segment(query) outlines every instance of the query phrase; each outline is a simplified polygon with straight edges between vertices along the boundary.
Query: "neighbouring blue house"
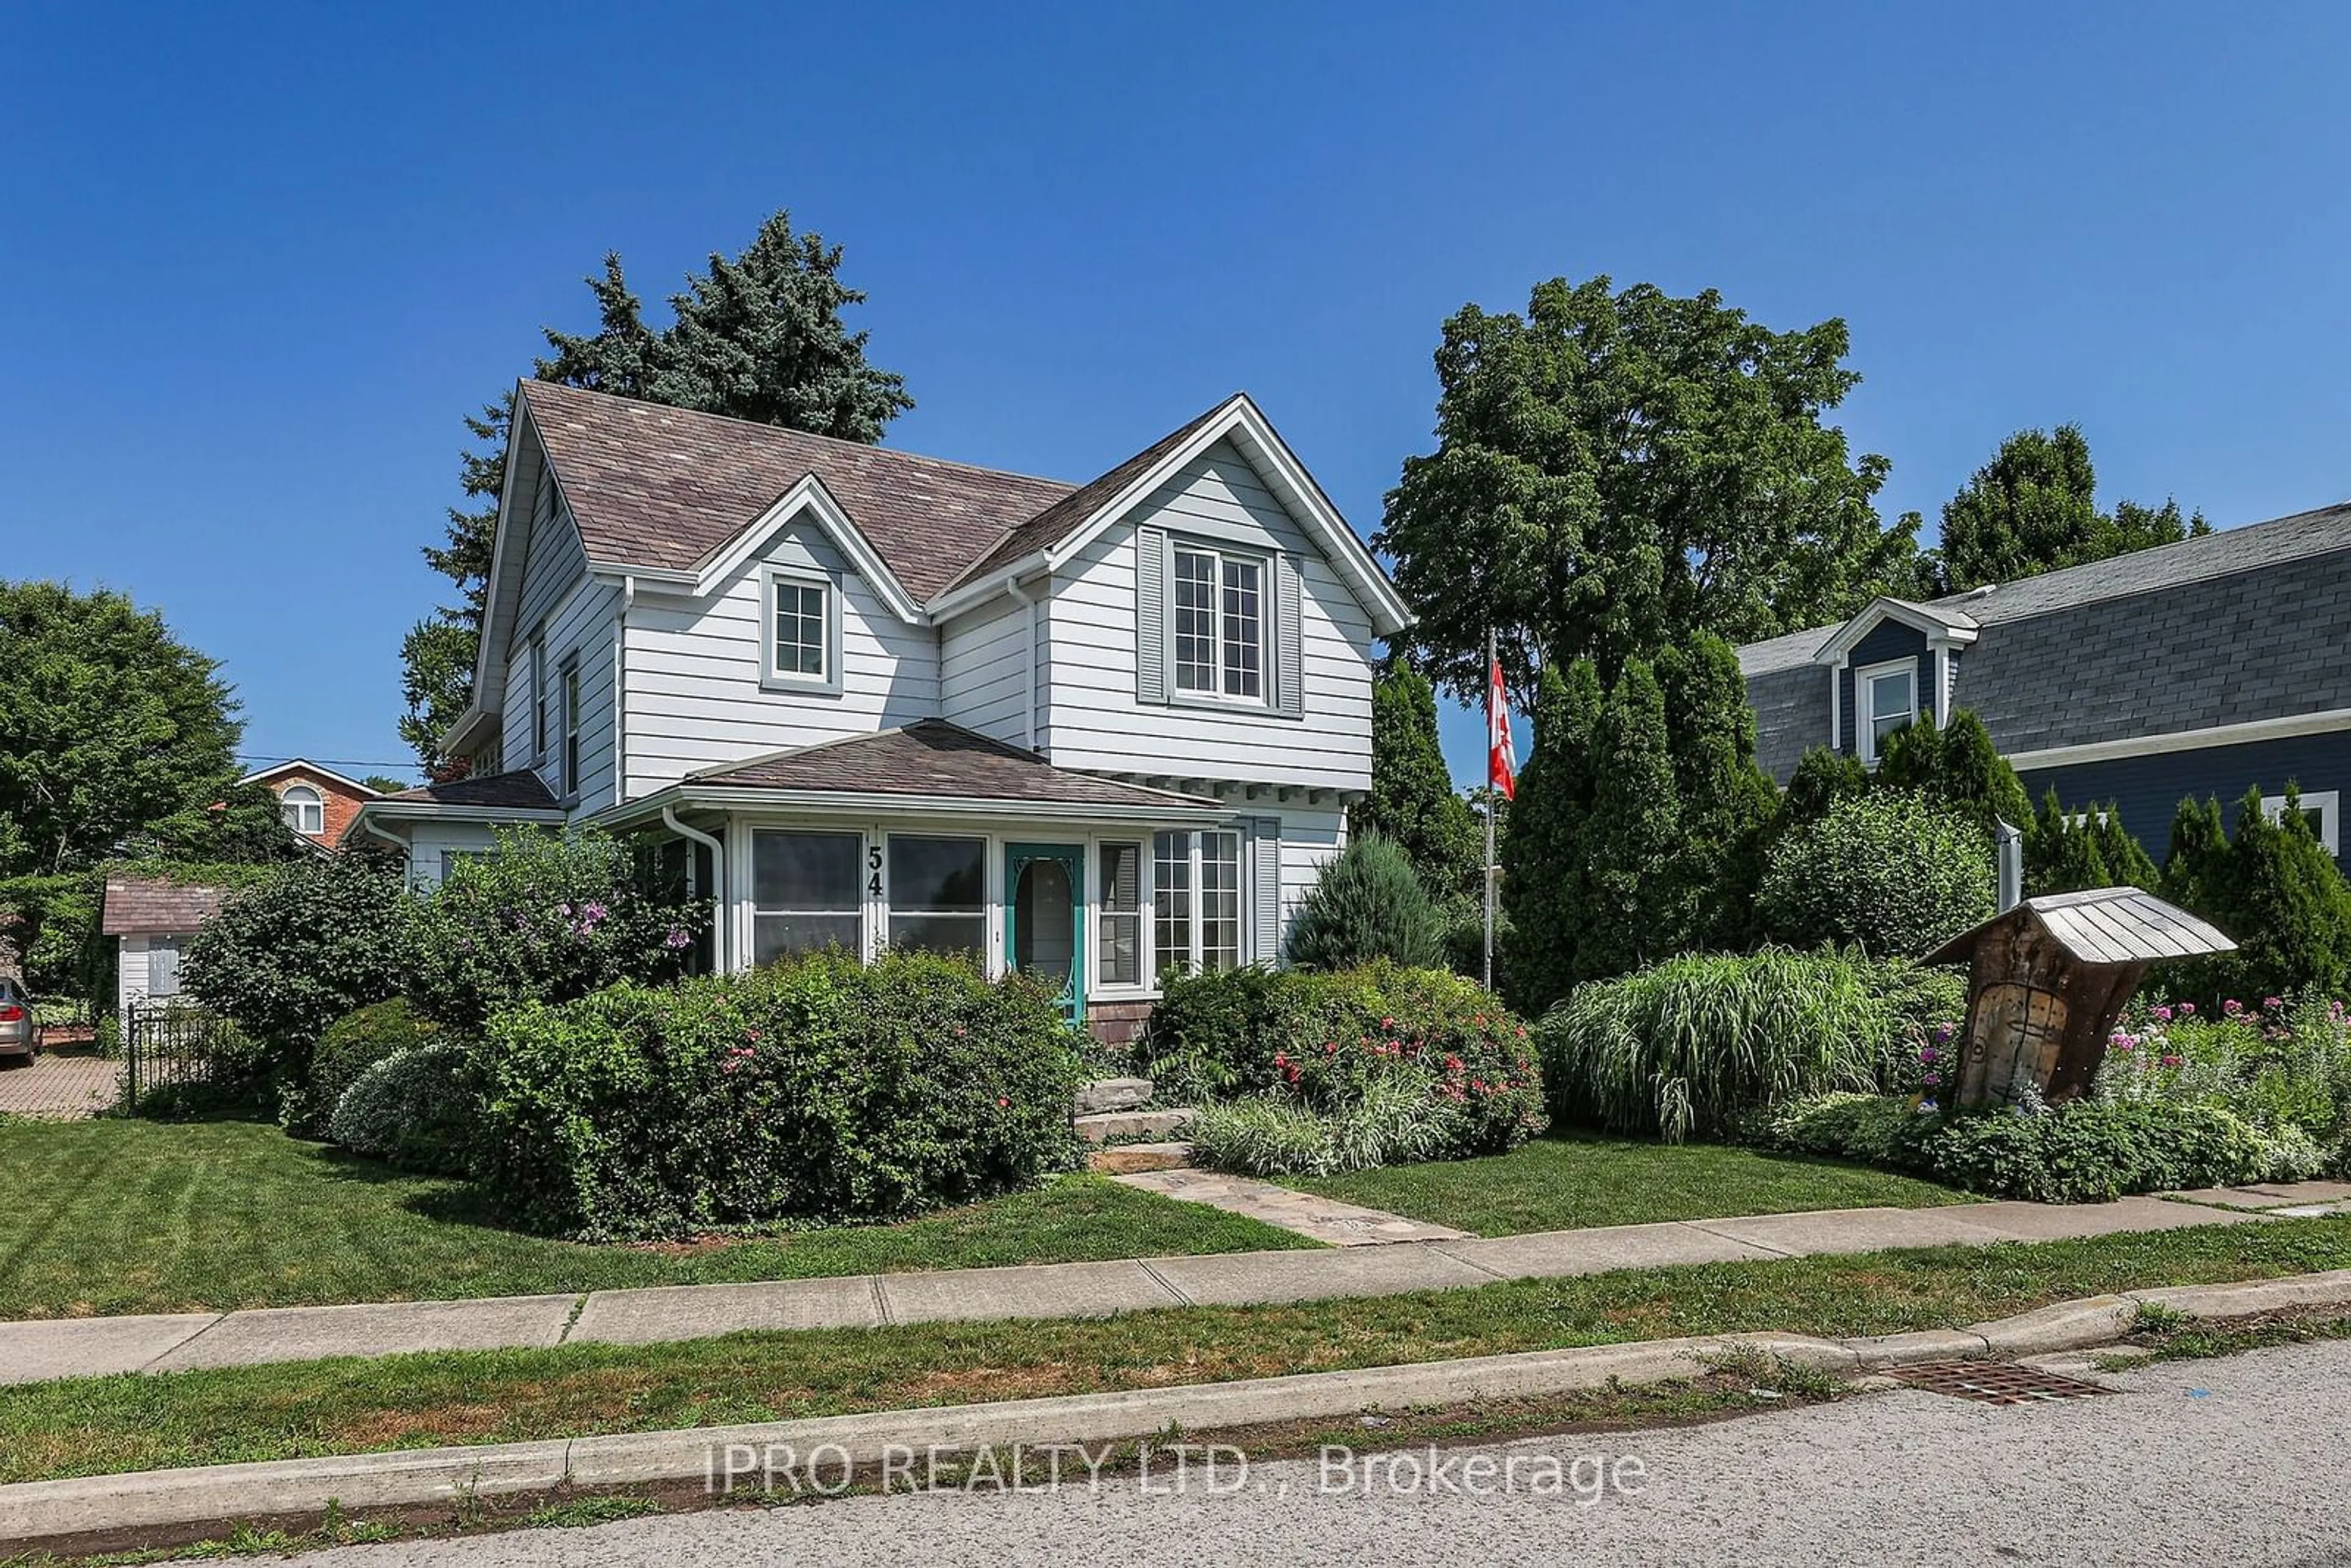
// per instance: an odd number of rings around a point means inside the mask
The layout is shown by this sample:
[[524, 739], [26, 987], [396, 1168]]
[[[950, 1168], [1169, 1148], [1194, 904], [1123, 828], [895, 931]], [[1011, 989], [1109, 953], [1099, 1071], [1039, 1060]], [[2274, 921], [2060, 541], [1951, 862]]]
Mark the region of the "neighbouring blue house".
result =
[[2116, 802], [2126, 826], [2159, 862], [2179, 800], [2219, 796], [2233, 825], [2237, 800], [2256, 784], [2275, 811], [2290, 781], [2329, 852], [2343, 858], [2342, 790], [2351, 786], [2351, 503], [2307, 512], [1924, 603], [1879, 598], [1849, 622], [1784, 635], [1738, 651], [1759, 727], [1759, 760], [1784, 784], [1807, 749], [1827, 745], [1874, 765], [1884, 739], [1909, 722], [1937, 723], [1959, 708], [1976, 713], [2037, 802], [2052, 786], [2068, 809]]

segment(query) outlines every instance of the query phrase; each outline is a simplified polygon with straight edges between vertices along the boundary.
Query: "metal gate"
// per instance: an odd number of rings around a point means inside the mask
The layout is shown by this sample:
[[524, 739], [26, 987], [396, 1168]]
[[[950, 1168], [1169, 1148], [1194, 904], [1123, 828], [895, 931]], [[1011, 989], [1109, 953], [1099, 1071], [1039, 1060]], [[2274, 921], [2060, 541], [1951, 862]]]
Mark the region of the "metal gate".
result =
[[220, 1019], [190, 1001], [142, 999], [132, 1000], [122, 1012], [121, 1035], [124, 1060], [121, 1103], [126, 1111], [136, 1111], [144, 1100], [163, 1090], [214, 1080], [216, 1049], [227, 1027]]

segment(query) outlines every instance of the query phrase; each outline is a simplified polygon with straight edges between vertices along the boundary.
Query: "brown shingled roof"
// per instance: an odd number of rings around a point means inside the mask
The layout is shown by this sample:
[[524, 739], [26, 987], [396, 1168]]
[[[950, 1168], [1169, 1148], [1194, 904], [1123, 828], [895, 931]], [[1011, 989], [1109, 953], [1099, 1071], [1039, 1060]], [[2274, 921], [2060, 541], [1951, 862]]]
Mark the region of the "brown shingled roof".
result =
[[106, 884], [101, 923], [102, 936], [191, 934], [204, 921], [218, 911], [225, 896], [218, 888], [178, 884], [158, 879], [110, 876]]
[[1012, 531], [1072, 492], [1067, 484], [538, 382], [528, 382], [522, 392], [591, 560], [682, 570], [700, 567], [805, 476], [814, 473], [910, 594], [919, 601], [935, 596]]
[[1056, 768], [1029, 753], [945, 720], [924, 719], [897, 729], [808, 747], [694, 776], [694, 782], [780, 790], [951, 797], [1029, 803], [1132, 808], [1216, 806], [1215, 800], [1135, 786]]
[[1176, 429], [1090, 483], [1068, 494], [1008, 533], [956, 580], [978, 578], [1048, 549], [1078, 528], [1086, 519], [1177, 448], [1231, 402], [1228, 399]]

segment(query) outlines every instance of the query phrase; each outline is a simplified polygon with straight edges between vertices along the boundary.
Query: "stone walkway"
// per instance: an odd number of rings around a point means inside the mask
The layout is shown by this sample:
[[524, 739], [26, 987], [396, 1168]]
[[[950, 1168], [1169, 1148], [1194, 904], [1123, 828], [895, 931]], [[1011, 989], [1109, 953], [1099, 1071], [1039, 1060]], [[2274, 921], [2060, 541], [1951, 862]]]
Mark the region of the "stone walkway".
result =
[[1386, 1295], [1660, 1266], [1948, 1245], [2065, 1239], [2221, 1223], [2262, 1223], [2273, 1215], [2346, 1210], [2351, 1184], [2312, 1183], [2283, 1187], [2225, 1189], [2179, 1202], [2141, 1197], [2106, 1205], [2064, 1207], [2009, 1202], [1921, 1209], [1866, 1208], [1637, 1225], [1497, 1238], [1410, 1241], [1387, 1245], [620, 1291], [493, 1299], [0, 1322], [0, 1383], [445, 1350], [686, 1341], [732, 1333], [1020, 1318], [1072, 1318], [1194, 1305], [1247, 1305]]
[[39, 1119], [67, 1120], [87, 1118], [112, 1107], [119, 1097], [120, 1063], [93, 1056], [62, 1055], [46, 1051], [29, 1065], [0, 1067], [0, 1113]]
[[1201, 1203], [1339, 1247], [1467, 1239], [1470, 1233], [1249, 1178], [1189, 1168], [1173, 1168], [1134, 1172], [1111, 1177], [1114, 1181], [1164, 1197]]

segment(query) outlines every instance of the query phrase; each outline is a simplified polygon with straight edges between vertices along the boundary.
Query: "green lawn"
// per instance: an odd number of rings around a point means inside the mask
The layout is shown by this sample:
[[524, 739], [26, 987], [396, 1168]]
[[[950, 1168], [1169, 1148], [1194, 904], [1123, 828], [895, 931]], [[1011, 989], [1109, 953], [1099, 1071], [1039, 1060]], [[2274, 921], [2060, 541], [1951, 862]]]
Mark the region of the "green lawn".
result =
[[499, 1295], [1314, 1246], [1311, 1240], [1259, 1222], [1088, 1176], [1068, 1176], [1033, 1191], [900, 1225], [813, 1230], [691, 1249], [592, 1247], [519, 1234], [496, 1226], [465, 1184], [407, 1176], [246, 1123], [167, 1124], [112, 1119], [77, 1123], [16, 1123], [0, 1128], [0, 1319]]
[[1964, 1325], [2059, 1301], [2126, 1289], [2280, 1276], [2351, 1266], [2351, 1218], [2220, 1226], [2039, 1244], [2014, 1243], [1643, 1270], [1403, 1296], [1269, 1307], [1173, 1309], [1094, 1321], [1024, 1321], [748, 1334], [671, 1344], [455, 1353], [0, 1386], [0, 1483], [144, 1469], [791, 1418], [1264, 1376], [1699, 1333], [1772, 1330], [1841, 1335]]
[[1287, 1186], [1488, 1236], [1613, 1225], [1861, 1207], [1925, 1207], [1968, 1202], [1966, 1195], [1921, 1180], [1848, 1164], [1702, 1144], [1672, 1145], [1579, 1134], [1538, 1138], [1509, 1155], [1382, 1168], [1334, 1176], [1289, 1178]]

